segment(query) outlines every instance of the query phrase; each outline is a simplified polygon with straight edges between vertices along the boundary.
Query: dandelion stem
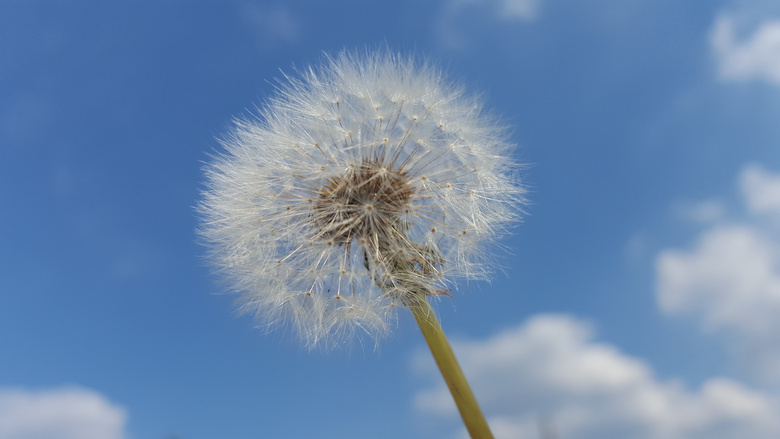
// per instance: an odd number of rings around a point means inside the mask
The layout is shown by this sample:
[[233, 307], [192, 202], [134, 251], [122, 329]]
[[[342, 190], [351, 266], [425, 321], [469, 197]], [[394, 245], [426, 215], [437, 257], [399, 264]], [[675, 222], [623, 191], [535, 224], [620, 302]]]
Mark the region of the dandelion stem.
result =
[[416, 320], [449, 389], [457, 406], [466, 427], [472, 439], [490, 439], [494, 437], [463, 373], [439, 322], [426, 298], [412, 301], [409, 307]]

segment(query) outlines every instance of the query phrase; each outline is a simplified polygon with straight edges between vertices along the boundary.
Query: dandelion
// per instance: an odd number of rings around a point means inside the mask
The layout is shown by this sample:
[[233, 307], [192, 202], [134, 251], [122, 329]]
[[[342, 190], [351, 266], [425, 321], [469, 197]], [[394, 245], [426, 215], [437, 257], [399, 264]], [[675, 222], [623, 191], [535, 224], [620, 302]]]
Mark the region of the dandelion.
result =
[[[287, 77], [256, 117], [237, 120], [232, 133], [221, 142], [225, 150], [206, 167], [208, 187], [199, 208], [203, 218], [201, 233], [210, 247], [211, 259], [241, 298], [243, 312], [254, 314], [267, 325], [288, 324], [308, 347], [329, 346], [350, 340], [358, 332], [378, 340], [387, 332], [398, 308], [410, 308], [425, 332], [425, 323], [435, 321], [427, 298], [446, 295], [459, 280], [488, 279], [492, 271], [486, 251], [517, 218], [523, 189], [510, 178], [517, 168], [508, 154], [512, 147], [504, 131], [484, 112], [480, 101], [446, 80], [436, 67], [391, 53], [357, 54], [344, 53], [326, 60], [324, 67], [307, 69], [295, 77]], [[442, 332], [435, 322], [432, 330]]]

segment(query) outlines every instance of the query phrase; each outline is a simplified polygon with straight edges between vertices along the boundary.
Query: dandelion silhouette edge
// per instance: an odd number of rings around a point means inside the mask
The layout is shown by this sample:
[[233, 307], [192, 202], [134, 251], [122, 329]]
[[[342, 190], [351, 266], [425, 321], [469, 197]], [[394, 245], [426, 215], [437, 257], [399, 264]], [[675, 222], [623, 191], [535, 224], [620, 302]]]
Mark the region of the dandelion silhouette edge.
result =
[[290, 326], [308, 348], [336, 345], [362, 333], [378, 341], [387, 333], [398, 307], [407, 307], [413, 300], [444, 294], [459, 280], [486, 280], [493, 272], [488, 250], [519, 217], [524, 190], [513, 178], [519, 168], [511, 156], [514, 146], [495, 118], [484, 112], [482, 101], [445, 78], [439, 69], [428, 63], [389, 52], [341, 53], [280, 82], [275, 94], [254, 115], [236, 120], [231, 131], [220, 141], [222, 148], [205, 167], [206, 183], [198, 209], [201, 219], [199, 232], [208, 247], [210, 261], [239, 296], [241, 312], [254, 314], [265, 327]]

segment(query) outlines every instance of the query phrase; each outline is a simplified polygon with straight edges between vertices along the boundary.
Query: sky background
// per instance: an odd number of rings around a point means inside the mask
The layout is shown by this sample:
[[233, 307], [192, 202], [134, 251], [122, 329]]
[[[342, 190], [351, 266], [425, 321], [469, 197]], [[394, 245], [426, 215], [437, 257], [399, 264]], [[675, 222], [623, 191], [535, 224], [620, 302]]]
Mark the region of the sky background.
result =
[[524, 221], [503, 244], [510, 250], [497, 256], [504, 271], [491, 283], [461, 284], [453, 299], [443, 298], [436, 308], [497, 438], [566, 438], [780, 438], [780, 150], [780, 4], [775, 1], [666, 1], [460, 0], [372, 2], [137, 1], [133, 2], [0, 0], [0, 439], [419, 438], [463, 438], [466, 433], [412, 318], [402, 315], [394, 332], [377, 348], [307, 352], [291, 334], [261, 332], [250, 318], [236, 317], [232, 300], [209, 270], [195, 232], [198, 222], [194, 209], [203, 188], [202, 166], [235, 116], [248, 113], [273, 93], [274, 79], [344, 49], [385, 48], [429, 58], [476, 93], [510, 126], [531, 202]]

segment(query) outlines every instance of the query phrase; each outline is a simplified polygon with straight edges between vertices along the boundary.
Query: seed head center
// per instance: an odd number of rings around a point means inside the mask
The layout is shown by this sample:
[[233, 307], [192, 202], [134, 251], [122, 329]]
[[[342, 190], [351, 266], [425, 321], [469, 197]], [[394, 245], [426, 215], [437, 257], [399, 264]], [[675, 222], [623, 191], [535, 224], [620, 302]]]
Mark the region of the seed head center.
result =
[[356, 238], [361, 239], [366, 238], [383, 241], [392, 240], [402, 226], [402, 215], [409, 210], [410, 201], [414, 191], [405, 172], [396, 169], [377, 160], [370, 160], [349, 167], [340, 175], [327, 178], [318, 192], [319, 197], [314, 200], [314, 220], [318, 228], [318, 235], [344, 245]]

